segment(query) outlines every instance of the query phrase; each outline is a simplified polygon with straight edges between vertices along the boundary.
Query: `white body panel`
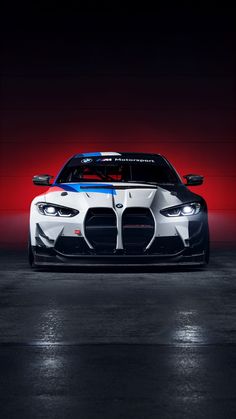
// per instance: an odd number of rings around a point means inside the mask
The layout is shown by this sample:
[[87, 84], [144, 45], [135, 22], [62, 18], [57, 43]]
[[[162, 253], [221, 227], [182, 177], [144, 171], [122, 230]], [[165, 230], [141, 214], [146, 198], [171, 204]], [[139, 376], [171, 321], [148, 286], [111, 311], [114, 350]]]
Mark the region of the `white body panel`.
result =
[[[155, 237], [180, 236], [185, 247], [188, 247], [189, 232], [187, 216], [175, 217], [167, 217], [161, 214], [160, 210], [173, 206], [182, 204], [182, 202], [176, 195], [161, 187], [153, 188], [143, 184], [135, 185], [135, 189], [132, 189], [131, 184], [127, 184], [123, 183], [113, 183], [114, 187], [118, 186], [127, 187], [127, 189], [102, 190], [96, 191], [86, 190], [75, 192], [66, 190], [66, 184], [58, 186], [52, 187], [43, 195], [35, 197], [31, 204], [30, 225], [31, 245], [36, 247], [36, 237], [39, 237], [47, 247], [53, 247], [57, 238], [61, 235], [67, 236], [76, 237], [75, 230], [81, 230], [81, 234], [85, 239], [90, 248], [92, 247], [86, 237], [84, 229], [84, 222], [88, 208], [104, 207], [113, 209], [117, 218], [117, 227], [118, 231], [116, 249], [123, 249], [121, 229], [121, 224], [122, 214], [125, 209], [131, 207], [136, 207], [149, 208], [153, 215], [155, 222], [155, 232], [152, 239], [147, 247], [150, 246]], [[73, 217], [67, 217], [47, 216], [40, 214], [36, 204], [40, 202], [45, 202], [60, 205], [78, 210], [80, 213]], [[122, 208], [117, 208], [116, 204], [121, 204]], [[78, 184], [69, 184], [78, 188]], [[65, 186], [65, 191], [62, 187]]]

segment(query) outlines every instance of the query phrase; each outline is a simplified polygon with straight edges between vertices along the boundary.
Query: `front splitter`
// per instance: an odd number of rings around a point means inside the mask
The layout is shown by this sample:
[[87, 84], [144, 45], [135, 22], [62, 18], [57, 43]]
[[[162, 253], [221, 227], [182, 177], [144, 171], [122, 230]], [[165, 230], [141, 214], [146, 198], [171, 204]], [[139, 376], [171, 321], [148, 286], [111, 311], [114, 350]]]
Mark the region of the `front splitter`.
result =
[[174, 255], [126, 255], [122, 254], [110, 255], [93, 255], [80, 255], [66, 256], [52, 252], [49, 254], [43, 252], [39, 254], [36, 250], [34, 253], [34, 266], [86, 266], [126, 266], [158, 266], [181, 265], [205, 265], [205, 255], [204, 251], [200, 253], [191, 255], [185, 255], [183, 251]]

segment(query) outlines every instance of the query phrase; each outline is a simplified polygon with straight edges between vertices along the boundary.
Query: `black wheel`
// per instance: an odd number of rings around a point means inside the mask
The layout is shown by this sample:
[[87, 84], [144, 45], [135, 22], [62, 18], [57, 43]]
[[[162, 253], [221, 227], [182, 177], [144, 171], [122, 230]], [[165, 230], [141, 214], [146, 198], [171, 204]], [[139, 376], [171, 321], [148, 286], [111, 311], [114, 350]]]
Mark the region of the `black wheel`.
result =
[[28, 260], [29, 264], [31, 267], [32, 269], [34, 266], [34, 256], [31, 244], [30, 234], [29, 233], [28, 244]]
[[205, 250], [205, 264], [207, 265], [209, 263], [210, 255], [210, 250], [209, 239]]
[[209, 227], [207, 226], [206, 236], [205, 241], [205, 248], [204, 250], [205, 254], [205, 258], [204, 262], [205, 266], [208, 265], [210, 257], [210, 242], [209, 231]]

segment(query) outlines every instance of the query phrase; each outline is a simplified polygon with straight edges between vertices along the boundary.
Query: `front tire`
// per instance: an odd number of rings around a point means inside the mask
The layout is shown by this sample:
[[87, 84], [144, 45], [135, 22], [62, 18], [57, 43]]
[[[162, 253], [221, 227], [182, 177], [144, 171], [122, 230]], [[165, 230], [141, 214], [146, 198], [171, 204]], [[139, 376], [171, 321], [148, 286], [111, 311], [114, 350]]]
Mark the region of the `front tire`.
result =
[[210, 250], [209, 239], [205, 249], [205, 265], [208, 265], [210, 257]]
[[204, 260], [204, 265], [207, 266], [209, 262], [210, 256], [210, 242], [209, 231], [209, 227], [207, 224], [207, 228], [205, 240], [205, 246], [204, 251], [205, 255]]
[[28, 261], [31, 268], [34, 268], [35, 267], [34, 260], [34, 256], [31, 243], [30, 235], [29, 233], [28, 244]]

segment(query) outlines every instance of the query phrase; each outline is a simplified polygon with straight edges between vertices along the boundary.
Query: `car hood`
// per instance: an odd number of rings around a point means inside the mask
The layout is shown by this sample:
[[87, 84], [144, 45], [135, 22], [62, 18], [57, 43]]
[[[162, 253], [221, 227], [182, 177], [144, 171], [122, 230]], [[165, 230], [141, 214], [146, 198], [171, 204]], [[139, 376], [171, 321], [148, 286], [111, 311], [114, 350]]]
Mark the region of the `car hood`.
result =
[[94, 184], [90, 183], [86, 184], [78, 183], [70, 183], [66, 184], [59, 184], [51, 186], [44, 196], [44, 201], [50, 203], [71, 207], [76, 209], [98, 207], [111, 207], [115, 208], [135, 207], [139, 206], [144, 207], [155, 207], [164, 208], [192, 201], [199, 201], [201, 198], [187, 189], [185, 185], [181, 184], [177, 185], [168, 185], [154, 186], [148, 184], [126, 183], [99, 183]]

